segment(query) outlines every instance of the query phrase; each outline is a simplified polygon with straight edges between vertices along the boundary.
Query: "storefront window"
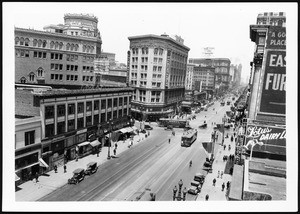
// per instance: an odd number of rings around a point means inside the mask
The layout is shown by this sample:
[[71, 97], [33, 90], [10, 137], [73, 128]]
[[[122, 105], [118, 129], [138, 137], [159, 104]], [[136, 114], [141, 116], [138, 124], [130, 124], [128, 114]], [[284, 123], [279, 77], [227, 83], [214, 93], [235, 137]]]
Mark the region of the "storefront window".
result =
[[64, 152], [64, 146], [65, 148], [64, 144], [64, 140], [56, 142], [55, 142], [51, 144], [51, 149], [53, 153], [58, 153], [58, 155], [62, 155]]
[[95, 100], [94, 103], [94, 110], [99, 110], [99, 100]]
[[122, 106], [123, 104], [123, 97], [120, 97], [119, 100], [119, 106]]
[[86, 126], [91, 126], [92, 124], [92, 116], [87, 116], [86, 119]]
[[57, 133], [58, 135], [64, 133], [65, 131], [65, 121], [57, 123]]
[[111, 108], [112, 106], [112, 99], [108, 99], [108, 108]]
[[116, 109], [113, 113], [113, 119], [116, 119], [117, 117], [117, 111]]
[[75, 120], [74, 119], [72, 120], [68, 120], [68, 131], [72, 131], [75, 130]]
[[75, 112], [75, 104], [74, 103], [72, 104], [68, 104], [68, 115], [74, 114]]
[[77, 121], [77, 129], [80, 129], [84, 127], [84, 118], [82, 117], [80, 118], [78, 118]]
[[106, 109], [106, 100], [101, 100], [101, 109]]
[[78, 142], [76, 143], [80, 143], [86, 141], [86, 133], [78, 135], [78, 141], [77, 139]]
[[127, 97], [124, 97], [124, 106], [127, 105]]
[[91, 111], [92, 109], [92, 102], [90, 101], [88, 102], [86, 102], [86, 111]]
[[54, 106], [45, 106], [45, 119], [54, 118]]
[[124, 108], [123, 111], [123, 115], [127, 115], [127, 108]]
[[49, 124], [45, 126], [45, 137], [49, 137], [54, 136], [54, 124]]
[[57, 108], [57, 115], [58, 117], [63, 116], [65, 116], [65, 105], [58, 105]]
[[119, 115], [118, 116], [119, 118], [122, 117], [122, 109], [119, 109]]
[[106, 115], [107, 114], [103, 113], [101, 115], [101, 123], [104, 123], [106, 120]]
[[113, 107], [117, 107], [118, 105], [118, 98], [114, 98], [113, 105]]
[[20, 168], [25, 167], [27, 166], [38, 162], [38, 152], [36, 152], [36, 153], [28, 155], [29, 156], [22, 157], [15, 160], [15, 168], [16, 170]]
[[99, 114], [95, 114], [97, 115], [94, 115], [94, 125], [97, 125], [99, 122]]
[[107, 112], [107, 121], [111, 119], [112, 117], [112, 112], [110, 111], [111, 112]]
[[80, 103], [78, 103], [77, 106], [77, 112], [79, 113], [83, 113], [84, 111], [84, 103], [82, 102]]

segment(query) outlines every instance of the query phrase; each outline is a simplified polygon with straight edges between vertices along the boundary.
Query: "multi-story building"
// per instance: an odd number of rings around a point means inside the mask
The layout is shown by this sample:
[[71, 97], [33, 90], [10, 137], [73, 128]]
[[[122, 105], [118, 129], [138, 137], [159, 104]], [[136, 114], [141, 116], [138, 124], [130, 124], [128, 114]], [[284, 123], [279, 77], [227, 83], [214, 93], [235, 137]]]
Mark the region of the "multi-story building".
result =
[[38, 30], [19, 28], [15, 27], [15, 82], [20, 83], [41, 84], [66, 86], [77, 85], [95, 85], [94, 64], [94, 59], [100, 57], [102, 40], [97, 26], [98, 20], [96, 16], [85, 14], [65, 14], [64, 19], [64, 24], [50, 25], [44, 27], [44, 31]]
[[241, 76], [242, 66], [241, 64], [237, 65], [231, 64], [230, 68], [230, 72], [231, 84], [233, 86], [239, 86], [241, 82]]
[[[21, 118], [31, 117], [36, 116], [33, 121], [35, 126], [31, 125], [30, 129], [26, 127], [22, 128], [22, 132], [28, 132], [32, 133], [32, 129], [35, 130], [36, 144], [32, 145], [24, 145], [24, 141], [19, 140], [19, 133], [20, 131], [16, 132], [16, 159], [25, 156], [31, 155], [32, 152], [38, 152], [38, 162], [41, 157], [48, 167], [48, 170], [53, 168], [54, 164], [58, 166], [64, 163], [64, 161], [74, 159], [76, 154], [80, 157], [88, 154], [92, 151], [92, 147], [101, 144], [105, 146], [107, 142], [106, 134], [113, 130], [117, 130], [134, 123], [128, 115], [130, 115], [132, 88], [109, 88], [105, 89], [66, 90], [33, 91], [16, 89], [16, 117]], [[34, 158], [35, 162], [23, 167], [28, 168], [38, 163]], [[21, 126], [18, 118], [16, 125]], [[39, 126], [40, 131], [34, 129]], [[32, 139], [33, 133], [28, 138]], [[25, 152], [20, 153], [21, 148]]]
[[257, 19], [257, 25], [267, 25], [280, 26], [285, 27], [286, 23], [286, 13], [284, 12], [266, 12], [258, 14]]
[[188, 90], [192, 90], [193, 77], [194, 69], [195, 65], [193, 64], [187, 64], [186, 80], [185, 85], [185, 89]]
[[202, 67], [207, 67], [207, 66], [216, 68], [215, 69], [215, 84], [217, 88], [221, 87], [222, 85], [226, 90], [229, 86], [230, 80], [229, 70], [230, 72], [230, 63], [231, 63], [230, 59], [226, 58], [191, 58], [190, 60], [189, 58], [189, 63], [197, 64], [201, 66]]
[[[215, 88], [215, 68], [213, 67], [208, 67], [196, 66], [194, 67], [193, 82], [193, 90], [196, 90], [201, 91], [199, 92], [205, 91], [209, 91], [213, 92]], [[199, 89], [198, 85], [201, 85], [200, 90]], [[196, 83], [199, 82], [199, 83], [199, 84]]]
[[164, 34], [160, 36], [154, 35], [133, 36], [128, 38], [130, 42], [129, 61], [129, 85], [134, 88], [132, 103], [132, 113], [135, 118], [143, 119], [143, 117], [147, 117], [150, 120], [156, 120], [174, 113], [184, 97], [188, 53], [190, 49], [182, 43], [182, 40], [177, 41], [171, 38], [167, 35]]

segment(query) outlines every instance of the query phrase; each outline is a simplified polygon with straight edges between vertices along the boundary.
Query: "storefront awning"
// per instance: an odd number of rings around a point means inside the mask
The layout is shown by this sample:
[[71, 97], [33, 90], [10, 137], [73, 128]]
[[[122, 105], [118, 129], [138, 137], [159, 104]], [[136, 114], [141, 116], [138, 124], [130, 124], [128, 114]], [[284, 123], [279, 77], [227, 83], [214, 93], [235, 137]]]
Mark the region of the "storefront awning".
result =
[[15, 181], [19, 181], [20, 179], [20, 177], [15, 174]]
[[128, 129], [126, 128], [121, 128], [123, 129], [118, 130], [123, 133], [123, 134], [128, 132]]
[[94, 147], [95, 147], [101, 144], [98, 140], [95, 140], [91, 142], [90, 145]]
[[82, 143], [81, 143], [77, 145], [78, 147], [83, 146], [90, 144], [91, 143], [87, 141]]
[[49, 168], [48, 164], [41, 158], [40, 157], [39, 162], [40, 166], [47, 168]]

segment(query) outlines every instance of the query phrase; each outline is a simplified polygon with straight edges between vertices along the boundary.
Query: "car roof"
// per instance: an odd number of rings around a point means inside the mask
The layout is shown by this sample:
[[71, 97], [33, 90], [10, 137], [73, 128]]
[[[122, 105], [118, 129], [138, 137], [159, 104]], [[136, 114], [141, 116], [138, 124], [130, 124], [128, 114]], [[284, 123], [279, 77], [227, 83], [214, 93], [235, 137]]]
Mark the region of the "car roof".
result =
[[83, 171], [85, 170], [83, 168], [79, 168], [75, 170], [74, 169], [73, 173], [81, 173], [79, 172]]

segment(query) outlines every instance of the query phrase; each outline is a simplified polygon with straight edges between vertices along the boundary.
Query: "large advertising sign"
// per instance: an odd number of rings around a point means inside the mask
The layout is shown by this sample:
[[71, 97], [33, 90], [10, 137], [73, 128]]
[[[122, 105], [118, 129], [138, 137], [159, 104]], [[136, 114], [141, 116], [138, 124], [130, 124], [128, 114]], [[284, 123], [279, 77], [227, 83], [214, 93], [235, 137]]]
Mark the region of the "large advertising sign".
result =
[[167, 59], [166, 68], [165, 83], [165, 87], [168, 87], [169, 81], [170, 66], [170, 62], [171, 52], [169, 49], [167, 52]]
[[129, 85], [129, 81], [130, 69], [130, 51], [128, 51], [127, 54], [127, 71], [126, 84]]
[[277, 114], [281, 115], [285, 115], [286, 103], [286, 28], [278, 26], [270, 26], [268, 32], [267, 36], [264, 63], [265, 67], [261, 93], [260, 108], [260, 112], [265, 113]]
[[253, 147], [253, 151], [267, 152], [269, 153], [285, 155], [286, 153], [286, 129], [284, 128], [270, 126], [260, 125], [249, 124], [247, 127], [246, 132], [246, 144], [247, 144], [249, 140], [257, 140], [261, 146], [257, 146]]

